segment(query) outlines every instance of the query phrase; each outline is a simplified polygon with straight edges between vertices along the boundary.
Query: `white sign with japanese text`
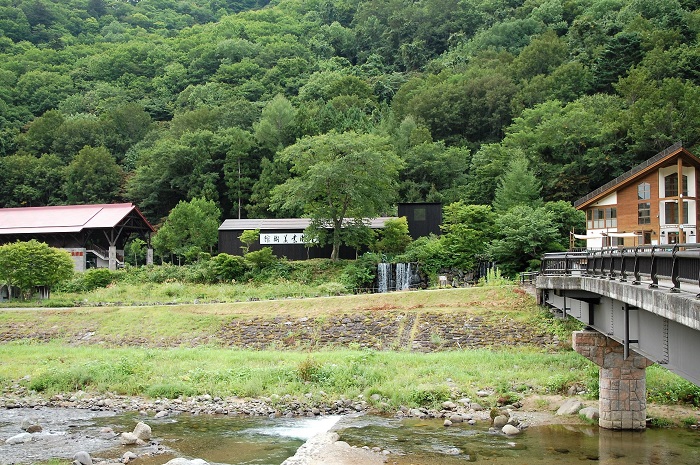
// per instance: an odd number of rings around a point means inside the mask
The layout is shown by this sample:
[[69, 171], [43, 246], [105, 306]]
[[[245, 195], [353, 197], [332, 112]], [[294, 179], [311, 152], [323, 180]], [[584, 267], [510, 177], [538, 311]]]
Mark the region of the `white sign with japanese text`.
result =
[[304, 233], [270, 233], [268, 234], [260, 234], [260, 243], [264, 245], [287, 244], [304, 244]]

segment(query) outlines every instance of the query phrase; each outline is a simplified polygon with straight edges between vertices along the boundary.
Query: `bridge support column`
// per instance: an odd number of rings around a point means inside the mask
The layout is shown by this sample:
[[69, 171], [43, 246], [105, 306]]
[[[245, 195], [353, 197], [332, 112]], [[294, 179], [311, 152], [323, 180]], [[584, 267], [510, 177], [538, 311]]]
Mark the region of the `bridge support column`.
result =
[[577, 352], [595, 363], [599, 366], [599, 426], [606, 429], [623, 430], [643, 430], [646, 426], [646, 369], [653, 362], [631, 350], [627, 359], [624, 358], [624, 348], [622, 344], [596, 331], [578, 331], [573, 333], [573, 347]]

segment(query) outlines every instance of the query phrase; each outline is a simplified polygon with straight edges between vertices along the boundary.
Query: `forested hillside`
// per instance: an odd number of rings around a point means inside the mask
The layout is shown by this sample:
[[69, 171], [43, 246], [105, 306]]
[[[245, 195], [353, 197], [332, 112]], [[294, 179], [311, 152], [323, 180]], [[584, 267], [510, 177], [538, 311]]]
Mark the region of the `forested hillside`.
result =
[[692, 150], [700, 138], [700, 11], [696, 0], [242, 0], [0, 0], [0, 202], [2, 207], [124, 201], [134, 202], [156, 224], [180, 201], [198, 197], [214, 200], [225, 216], [253, 217], [299, 215], [287, 202], [271, 206], [271, 190], [295, 175], [293, 145], [307, 136], [327, 135], [323, 142], [331, 144], [344, 133], [371, 134], [400, 157], [397, 201], [432, 201], [492, 204], [499, 181], [515, 160], [524, 160], [540, 181], [542, 199], [572, 201], [680, 139]]

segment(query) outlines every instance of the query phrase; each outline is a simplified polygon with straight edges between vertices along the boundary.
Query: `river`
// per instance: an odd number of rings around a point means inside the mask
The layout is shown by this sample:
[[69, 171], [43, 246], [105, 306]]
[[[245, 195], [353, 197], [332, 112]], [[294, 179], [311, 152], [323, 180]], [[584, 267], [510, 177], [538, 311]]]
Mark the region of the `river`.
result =
[[160, 419], [145, 418], [136, 414], [107, 415], [100, 413], [67, 409], [16, 409], [0, 411], [0, 440], [17, 433], [21, 417], [36, 416], [45, 426], [44, 434], [27, 445], [7, 445], [0, 442], [0, 464], [26, 464], [55, 457], [70, 458], [77, 450], [88, 449], [95, 458], [118, 459], [130, 447], [120, 446], [115, 434], [104, 434], [105, 428], [111, 428], [114, 432], [131, 431], [138, 421], [144, 421], [152, 427], [154, 440], [165, 448], [168, 453], [138, 459], [137, 465], [161, 465], [175, 457], [201, 458], [213, 464], [242, 465], [279, 465], [309, 438], [318, 433], [333, 429], [339, 434], [341, 440], [355, 446], [367, 446], [389, 452], [386, 463], [399, 465], [463, 465], [470, 462], [493, 465], [558, 465], [591, 461], [612, 465], [664, 464], [683, 465], [696, 465], [700, 463], [700, 431], [685, 429], [649, 429], [644, 432], [613, 432], [586, 425], [553, 425], [531, 426], [518, 436], [508, 437], [490, 431], [487, 420], [472, 426], [461, 424], [445, 428], [440, 420], [403, 419], [370, 415], [297, 418], [238, 417], [184, 414]]

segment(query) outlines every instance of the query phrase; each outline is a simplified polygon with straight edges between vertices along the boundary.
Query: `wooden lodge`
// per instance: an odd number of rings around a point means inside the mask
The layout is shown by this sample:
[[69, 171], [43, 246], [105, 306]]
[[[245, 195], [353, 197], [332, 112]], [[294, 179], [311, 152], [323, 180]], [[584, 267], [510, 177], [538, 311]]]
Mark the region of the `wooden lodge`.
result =
[[586, 239], [588, 248], [624, 246], [681, 244], [697, 242], [699, 210], [698, 203], [700, 188], [700, 159], [677, 143], [576, 201], [573, 206], [586, 213], [586, 235], [575, 235], [579, 239]]

